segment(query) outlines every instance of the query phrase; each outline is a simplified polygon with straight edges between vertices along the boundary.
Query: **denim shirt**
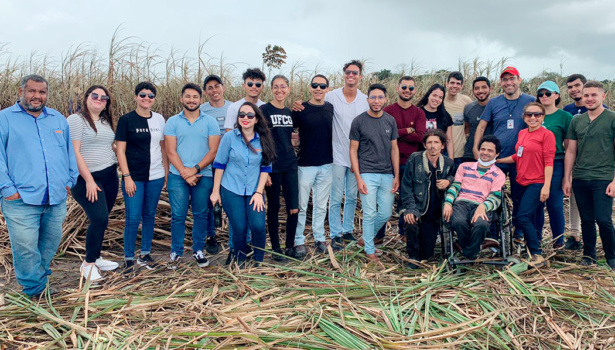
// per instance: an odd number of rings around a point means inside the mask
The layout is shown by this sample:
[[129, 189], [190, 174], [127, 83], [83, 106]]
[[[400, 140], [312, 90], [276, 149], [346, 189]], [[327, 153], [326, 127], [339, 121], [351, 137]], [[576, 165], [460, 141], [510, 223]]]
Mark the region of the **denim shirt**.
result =
[[66, 187], [73, 187], [79, 174], [72, 144], [70, 140], [68, 124], [65, 117], [55, 110], [45, 107], [39, 117], [34, 117], [22, 108], [17, 101], [15, 105], [0, 111], [0, 195], [6, 198], [18, 192], [24, 203], [32, 205], [55, 205], [64, 201], [67, 196]]
[[221, 186], [227, 190], [242, 196], [252, 196], [256, 190], [261, 172], [271, 173], [271, 164], [266, 165], [262, 165], [262, 146], [257, 132], [250, 143], [257, 153], [250, 151], [238, 129], [225, 133], [220, 143], [216, 157], [213, 164], [213, 168], [225, 170], [222, 179]]

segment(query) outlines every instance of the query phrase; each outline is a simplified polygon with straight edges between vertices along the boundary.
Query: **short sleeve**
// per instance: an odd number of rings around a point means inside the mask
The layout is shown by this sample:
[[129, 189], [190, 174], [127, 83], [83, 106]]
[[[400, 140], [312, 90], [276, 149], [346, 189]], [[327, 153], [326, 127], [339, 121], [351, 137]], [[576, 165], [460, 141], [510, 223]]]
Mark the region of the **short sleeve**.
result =
[[293, 123], [293, 127], [296, 128], [300, 128], [301, 122], [302, 111], [292, 111], [292, 116], [291, 116]]
[[224, 127], [226, 129], [234, 129], [237, 119], [237, 114], [238, 110], [237, 105], [233, 104], [228, 108], [227, 113], [225, 118]]
[[462, 183], [465, 172], [465, 170], [464, 166], [459, 166], [456, 173], [454, 181], [457, 182]]
[[392, 125], [391, 140], [396, 140], [399, 136], [397, 126], [395, 121], [392, 117], [391, 123]]
[[219, 146], [212, 166], [217, 169], [225, 169], [228, 162], [231, 148], [231, 138], [234, 137], [233, 132], [227, 132], [223, 136]]
[[455, 125], [450, 114], [445, 109], [444, 113], [444, 117], [446, 125], [446, 128], [444, 129], [448, 129], [448, 127]]
[[480, 119], [485, 121], [487, 122], [491, 122], [492, 120], [492, 115], [494, 99], [490, 99], [492, 100], [489, 100], [484, 110], [481, 115]]
[[164, 141], [164, 132], [166, 122], [163, 116], [159, 114], [158, 117], [159, 122], [160, 126], [160, 130], [164, 131], [162, 132], [160, 134], [160, 141]]
[[573, 118], [570, 123], [566, 137], [568, 139], [573, 140], [577, 140], [576, 128], [576, 124], [578, 121], [578, 116], [577, 118]]
[[69, 127], [70, 133], [70, 137], [72, 141], [83, 141], [83, 136], [85, 124], [85, 120], [81, 116], [77, 114], [73, 114], [67, 118], [67, 122]]
[[463, 113], [463, 121], [469, 123], [469, 117], [470, 105], [472, 104], [468, 104], [464, 106]]
[[217, 122], [214, 118], [210, 116], [206, 116], [207, 120], [208, 130], [208, 136], [218, 136], [220, 135], [220, 131], [219, 126]]
[[128, 119], [127, 115], [120, 117], [116, 129], [115, 140], [117, 141], [121, 141], [126, 142], [127, 140], [128, 128]]
[[355, 118], [352, 123], [349, 135], [349, 139], [352, 140], [356, 141], [360, 141], [359, 118]]
[[573, 118], [572, 114], [569, 113], [564, 111], [564, 137], [565, 139], [569, 138], [567, 136], [568, 129], [569, 131], [570, 124]]
[[176, 129], [176, 122], [175, 122], [178, 117], [176, 116], [172, 116], [167, 122], [164, 128], [164, 135], [167, 136], [172, 136], [176, 137], [177, 136]]

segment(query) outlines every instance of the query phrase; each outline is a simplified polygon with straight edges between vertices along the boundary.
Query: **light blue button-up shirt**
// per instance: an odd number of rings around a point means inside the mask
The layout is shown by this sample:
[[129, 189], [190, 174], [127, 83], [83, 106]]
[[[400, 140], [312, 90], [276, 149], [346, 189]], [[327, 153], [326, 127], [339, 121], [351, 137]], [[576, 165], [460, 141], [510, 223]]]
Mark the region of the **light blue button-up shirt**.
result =
[[[193, 167], [204, 158], [209, 151], [209, 136], [220, 136], [219, 126], [214, 118], [201, 112], [198, 118], [191, 124], [182, 112], [168, 119], [164, 131], [164, 135], [176, 137], [176, 151], [185, 167]], [[211, 164], [201, 170], [200, 174], [208, 177], [212, 177]], [[180, 175], [180, 173], [171, 163], [170, 172], [176, 175]]]
[[64, 201], [67, 196], [66, 186], [73, 187], [79, 175], [73, 148], [69, 134], [69, 128], [65, 117], [56, 110], [45, 107], [38, 117], [33, 116], [20, 106], [18, 101], [15, 105], [0, 111], [0, 196], [8, 197], [18, 192], [24, 203], [32, 205], [55, 205]]
[[213, 165], [214, 169], [225, 169], [221, 184], [224, 188], [238, 195], [247, 196], [253, 195], [256, 190], [261, 172], [271, 173], [271, 164], [262, 165], [262, 146], [257, 132], [250, 143], [257, 153], [252, 152], [245, 143], [243, 138], [238, 128], [226, 133], [222, 139], [215, 159]]

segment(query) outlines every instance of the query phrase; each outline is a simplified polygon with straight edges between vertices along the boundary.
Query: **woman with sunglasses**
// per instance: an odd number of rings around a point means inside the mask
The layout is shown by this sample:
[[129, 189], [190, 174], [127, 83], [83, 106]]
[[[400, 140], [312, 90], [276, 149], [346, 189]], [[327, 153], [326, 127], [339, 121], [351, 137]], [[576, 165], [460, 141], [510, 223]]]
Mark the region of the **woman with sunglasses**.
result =
[[544, 264], [544, 260], [542, 256], [541, 243], [537, 215], [543, 208], [543, 203], [549, 198], [553, 171], [553, 166], [556, 149], [556, 142], [555, 135], [550, 131], [542, 127], [546, 112], [545, 107], [538, 102], [531, 102], [524, 109], [523, 118], [528, 127], [519, 132], [518, 139], [515, 147], [516, 153], [509, 157], [498, 159], [497, 163], [516, 163], [517, 173], [517, 181], [520, 186], [521, 199], [517, 216], [517, 221], [525, 236], [525, 240], [531, 255], [531, 265], [540, 266]]
[[79, 270], [83, 277], [95, 281], [103, 279], [99, 271], [108, 271], [116, 269], [119, 265], [115, 262], [106, 260], [101, 257], [101, 250], [105, 232], [107, 228], [109, 215], [114, 205], [118, 192], [118, 186], [117, 161], [113, 145], [115, 137], [110, 96], [106, 88], [97, 84], [87, 89], [82, 104], [83, 108], [78, 113], [70, 115], [67, 119], [69, 125], [71, 139], [80, 175], [71, 191], [73, 198], [81, 205], [90, 221], [86, 233], [86, 256]]
[[135, 101], [137, 105], [135, 110], [124, 115], [119, 119], [116, 132], [117, 150], [117, 156], [122, 175], [122, 191], [124, 196], [126, 211], [124, 238], [124, 247], [125, 265], [127, 272], [131, 271], [134, 264], [135, 247], [140, 223], [142, 222], [141, 237], [141, 252], [136, 264], [151, 269], [157, 265], [150, 255], [154, 229], [155, 217], [160, 194], [165, 184], [168, 171], [168, 162], [164, 146], [164, 137], [163, 133], [165, 124], [163, 116], [150, 110], [156, 99], [156, 87], [150, 82], [140, 82], [135, 89]]
[[283, 191], [287, 216], [286, 221], [286, 254], [295, 258], [294, 244], [299, 212], [298, 197], [298, 173], [297, 160], [292, 141], [293, 125], [292, 112], [284, 103], [290, 92], [289, 81], [284, 75], [275, 75], [271, 82], [273, 97], [272, 101], [260, 107], [274, 140], [276, 152], [276, 159], [272, 166], [272, 171], [268, 180], [266, 192], [268, 205], [267, 216], [267, 225], [274, 255], [273, 259], [277, 261], [285, 261], [279, 239], [279, 215], [281, 190]]
[[[566, 135], [573, 116], [569, 113], [558, 108], [560, 101], [560, 93], [559, 88], [555, 82], [551, 81], [546, 81], [537, 88], [537, 101], [544, 106], [546, 113], [544, 119], [543, 126], [554, 134], [556, 142], [556, 148], [555, 159], [553, 167], [553, 174], [550, 187], [551, 191], [546, 203], [552, 234], [555, 241], [553, 246], [555, 250], [564, 248], [564, 241], [565, 221], [563, 203], [563, 194], [562, 185], [564, 174], [564, 165], [565, 147], [567, 143]], [[537, 216], [539, 232], [540, 234], [544, 225], [544, 211], [542, 205]]]
[[213, 205], [220, 203], [227, 214], [233, 233], [233, 243], [235, 259], [241, 267], [245, 264], [247, 252], [247, 233], [249, 228], [252, 234], [252, 243], [255, 248], [254, 259], [257, 263], [263, 261], [266, 238], [265, 215], [265, 205], [263, 195], [265, 184], [271, 171], [271, 164], [275, 159], [275, 145], [265, 119], [259, 108], [253, 103], [245, 102], [239, 110], [235, 129], [225, 133], [220, 143], [213, 165], [215, 169], [213, 190], [210, 199]]
[[445, 109], [443, 103], [446, 93], [445, 87], [439, 84], [433, 84], [428, 90], [416, 106], [420, 108], [425, 112], [426, 120], [426, 130], [439, 129], [446, 133], [446, 142], [447, 140], [446, 151], [442, 153], [452, 159], [454, 159], [454, 145], [452, 137], [452, 133], [453, 121], [451, 116]]

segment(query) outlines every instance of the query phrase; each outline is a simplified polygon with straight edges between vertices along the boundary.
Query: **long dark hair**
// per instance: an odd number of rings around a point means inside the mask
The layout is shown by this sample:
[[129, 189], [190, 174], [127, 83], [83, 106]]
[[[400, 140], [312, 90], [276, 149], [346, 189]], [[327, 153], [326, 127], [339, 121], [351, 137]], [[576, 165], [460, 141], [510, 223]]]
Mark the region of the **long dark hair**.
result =
[[107, 101], [105, 109], [101, 111], [100, 116], [101, 122], [109, 124], [111, 130], [115, 131], [113, 123], [112, 111], [111, 104], [112, 102], [111, 97], [107, 89], [100, 85], [94, 85], [88, 88], [84, 96], [82, 107], [81, 111], [79, 113], [88, 123], [93, 130], [97, 132], [95, 124], [93, 120], [90, 112], [87, 106], [87, 100], [90, 95], [94, 90], [99, 89], [103, 90], [109, 98]]
[[[245, 102], [240, 106], [239, 111], [244, 106], [250, 106], [255, 112], [257, 122], [254, 127], [254, 131], [259, 134], [260, 140], [262, 147], [262, 164], [272, 164], [275, 160], [276, 156], [275, 149], [275, 144], [266, 120], [259, 107], [250, 102]], [[244, 134], [243, 128], [239, 124], [239, 115], [235, 127], [235, 128], [239, 129], [244, 140], [249, 149], [254, 153], [256, 153], [256, 151]]]
[[437, 83], [432, 85], [421, 99], [417, 105], [417, 107], [422, 108], [428, 104], [428, 101], [429, 97], [434, 90], [439, 89], [443, 92], [443, 94], [442, 103], [438, 106], [437, 111], [438, 113], [443, 114], [444, 110], [444, 99], [446, 95], [446, 91], [445, 87], [440, 84]]

